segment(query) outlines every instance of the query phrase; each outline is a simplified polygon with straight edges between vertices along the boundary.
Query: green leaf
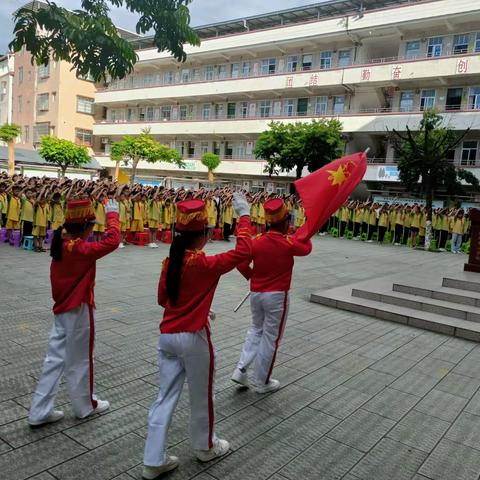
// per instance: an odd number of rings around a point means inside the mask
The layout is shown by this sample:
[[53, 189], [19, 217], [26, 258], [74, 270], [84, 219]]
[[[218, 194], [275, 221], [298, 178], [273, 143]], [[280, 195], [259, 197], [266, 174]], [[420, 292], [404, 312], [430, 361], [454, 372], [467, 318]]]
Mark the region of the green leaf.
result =
[[41, 138], [40, 147], [38, 151], [40, 155], [46, 162], [60, 167], [64, 171], [68, 168], [79, 168], [90, 162], [90, 156], [86, 147], [77, 145], [71, 141], [51, 136], [45, 136]]

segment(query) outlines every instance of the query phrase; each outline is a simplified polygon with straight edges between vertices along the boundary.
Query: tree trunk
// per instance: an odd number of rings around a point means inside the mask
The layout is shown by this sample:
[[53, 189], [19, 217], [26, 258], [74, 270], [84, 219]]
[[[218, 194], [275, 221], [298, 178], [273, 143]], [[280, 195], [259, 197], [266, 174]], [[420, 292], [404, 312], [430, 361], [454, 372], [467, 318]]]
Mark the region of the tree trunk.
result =
[[301, 178], [303, 169], [303, 165], [297, 165], [296, 168], [296, 179]]
[[8, 174], [12, 177], [15, 173], [15, 164], [14, 145], [14, 141], [16, 140], [11, 140], [8, 144]]
[[118, 181], [120, 168], [120, 161], [117, 161], [116, 164], [115, 169], [114, 180], [117, 181]]
[[433, 191], [431, 187], [431, 182], [429, 176], [425, 180], [425, 194], [427, 214], [426, 222], [425, 243], [424, 247], [426, 251], [430, 250], [432, 241], [432, 215], [433, 195]]
[[139, 161], [139, 159], [135, 160], [133, 160], [132, 165], [132, 171], [130, 179], [130, 183], [132, 186], [135, 182], [136, 172]]
[[66, 165], [62, 165], [61, 168], [61, 178], [65, 178], [67, 167]]
[[214, 182], [214, 175], [212, 170], [210, 169], [208, 169], [208, 178], [209, 182]]

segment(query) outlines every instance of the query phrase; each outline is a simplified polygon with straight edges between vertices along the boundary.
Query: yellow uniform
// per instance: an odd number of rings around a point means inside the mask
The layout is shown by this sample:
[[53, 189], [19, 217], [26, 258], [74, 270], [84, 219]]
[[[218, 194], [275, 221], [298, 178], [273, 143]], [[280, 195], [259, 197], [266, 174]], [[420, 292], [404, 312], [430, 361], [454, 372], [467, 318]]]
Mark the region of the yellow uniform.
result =
[[37, 204], [35, 210], [34, 217], [34, 221], [33, 236], [40, 237], [45, 237], [46, 235], [47, 224], [48, 212], [46, 204]]
[[451, 229], [452, 233], [463, 235], [464, 231], [465, 223], [465, 219], [463, 218], [453, 218], [451, 224]]
[[383, 211], [384, 212], [381, 212], [379, 216], [379, 220], [378, 225], [381, 227], [385, 227], [385, 229], [388, 225], [389, 219], [389, 215], [387, 212]]
[[127, 229], [127, 210], [126, 201], [125, 200], [119, 202], [119, 216], [120, 228], [121, 232], [125, 232]]
[[265, 214], [264, 207], [262, 202], [261, 201], [258, 205], [258, 212], [257, 223], [260, 225], [265, 225], [266, 223], [265, 218]]
[[34, 206], [33, 202], [27, 199], [26, 199], [22, 202], [21, 217], [21, 221], [32, 222], [33, 224], [34, 218]]
[[19, 198], [12, 195], [9, 199], [8, 203], [6, 229], [18, 230], [20, 226], [20, 207], [21, 203]]
[[105, 214], [105, 210], [104, 206], [102, 202], [96, 202], [95, 209], [96, 220], [97, 222], [94, 226], [93, 231], [96, 232], [103, 233], [105, 230], [105, 220], [106, 222]]
[[144, 215], [145, 217], [144, 209], [144, 203], [136, 200], [133, 204], [133, 219], [131, 223], [131, 232], [143, 232], [144, 228]]
[[297, 212], [295, 223], [295, 225], [297, 228], [302, 226], [304, 224], [305, 218], [304, 214], [304, 210], [302, 206], [299, 206]]
[[223, 207], [222, 222], [224, 224], [230, 224], [230, 226], [233, 222], [233, 208], [231, 205], [227, 205]]
[[53, 203], [51, 207], [51, 217], [52, 229], [55, 230], [57, 229], [64, 224], [65, 219], [64, 215], [64, 211], [63, 207], [61, 203]]
[[156, 229], [158, 229], [160, 222], [160, 214], [161, 216], [160, 207], [160, 203], [156, 200], [152, 200], [149, 206], [148, 217], [148, 222], [149, 228]]
[[215, 227], [217, 222], [217, 212], [216, 205], [214, 200], [210, 199], [211, 200], [207, 200], [206, 207], [207, 209], [208, 223], [210, 227]]

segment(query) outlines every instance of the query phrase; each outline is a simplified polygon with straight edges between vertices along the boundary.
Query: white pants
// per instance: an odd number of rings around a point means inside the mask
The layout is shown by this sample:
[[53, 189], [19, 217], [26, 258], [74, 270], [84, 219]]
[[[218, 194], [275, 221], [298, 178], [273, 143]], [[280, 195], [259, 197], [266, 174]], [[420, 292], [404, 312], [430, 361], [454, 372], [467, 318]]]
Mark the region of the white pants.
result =
[[260, 385], [269, 383], [276, 357], [287, 319], [289, 303], [289, 297], [288, 292], [251, 292], [250, 298], [251, 304], [252, 324], [248, 331], [238, 365], [238, 369], [247, 369], [254, 362], [254, 369], [253, 376], [254, 382]]
[[188, 332], [169, 334], [161, 334], [158, 347], [158, 357], [160, 380], [158, 397], [151, 406], [148, 417], [148, 432], [144, 455], [144, 465], [157, 466], [164, 464], [167, 445], [167, 436], [172, 417], [181, 393], [186, 377], [189, 389], [190, 407], [190, 436], [193, 449], [207, 450], [213, 447], [214, 439], [214, 394], [215, 356], [209, 330], [206, 328], [197, 332]]
[[93, 354], [95, 330], [94, 325], [93, 307], [83, 302], [80, 307], [55, 316], [54, 324], [50, 334], [47, 354], [44, 362], [42, 374], [32, 401], [29, 416], [30, 421], [40, 421], [47, 417], [53, 409], [59, 383], [63, 373], [65, 372], [68, 390], [75, 415], [80, 418], [87, 416], [96, 408], [97, 402], [93, 392]]

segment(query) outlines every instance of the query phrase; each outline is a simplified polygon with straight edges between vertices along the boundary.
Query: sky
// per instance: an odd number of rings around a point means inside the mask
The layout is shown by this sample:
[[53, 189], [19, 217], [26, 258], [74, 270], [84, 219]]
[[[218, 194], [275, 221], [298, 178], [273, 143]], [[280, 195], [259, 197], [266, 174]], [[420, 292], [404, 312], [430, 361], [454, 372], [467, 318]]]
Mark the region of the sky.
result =
[[[193, 26], [201, 25], [248, 16], [317, 3], [323, 0], [193, 0], [190, 7]], [[0, 35], [0, 53], [6, 52], [8, 44], [11, 40], [13, 27], [12, 13], [24, 4], [27, 0], [0, 0], [0, 30], [5, 33]], [[117, 26], [134, 31], [136, 20], [135, 16], [125, 10], [117, 9], [112, 12], [112, 18]], [[80, 8], [81, 0], [54, 0], [58, 5], [73, 9]]]

